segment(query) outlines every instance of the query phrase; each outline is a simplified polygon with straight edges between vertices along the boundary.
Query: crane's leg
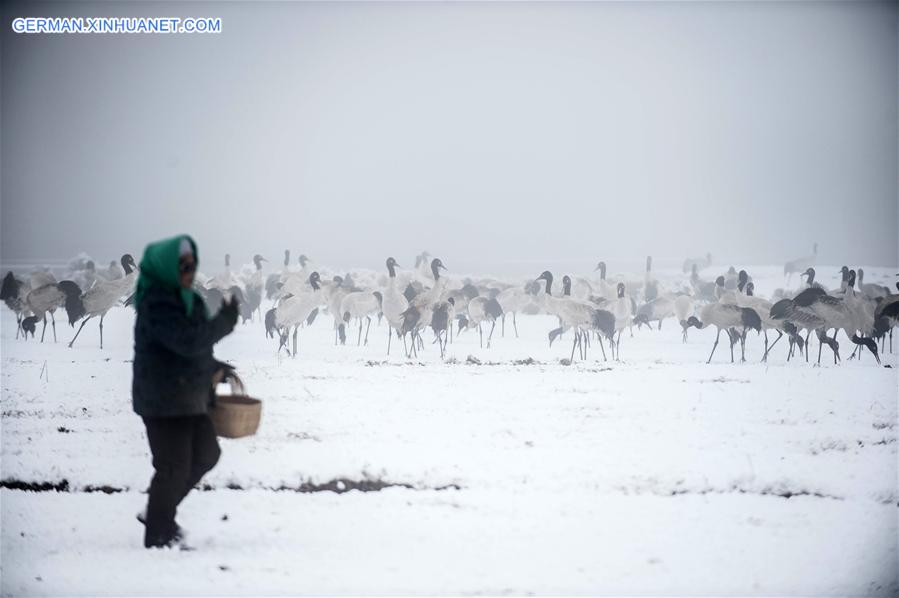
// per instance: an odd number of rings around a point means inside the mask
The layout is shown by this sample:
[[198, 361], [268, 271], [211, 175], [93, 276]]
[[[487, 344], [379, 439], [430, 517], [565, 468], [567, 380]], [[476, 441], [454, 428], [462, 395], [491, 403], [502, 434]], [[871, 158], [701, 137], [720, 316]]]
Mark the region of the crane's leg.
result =
[[487, 348], [490, 348], [492, 340], [492, 335], [494, 331], [495, 327], [495, 320], [493, 320], [490, 332], [488, 337]]
[[810, 329], [807, 333], [805, 347], [806, 345], [806, 353], [805, 355], [806, 359], [807, 364], [808, 362], [808, 343], [811, 332], [811, 330]]
[[479, 335], [480, 339], [480, 348], [483, 348], [483, 336], [481, 324], [482, 323], [478, 322]]
[[741, 363], [744, 363], [746, 361], [745, 356], [745, 340], [747, 332], [747, 328], [744, 328], [743, 332], [740, 339], [741, 349]]
[[620, 341], [621, 335], [623, 331], [623, 327], [620, 331], [619, 329], [618, 337], [615, 344], [616, 348], [616, 360], [620, 361]]
[[297, 339], [299, 324], [294, 326], [292, 338], [292, 342], [293, 350], [292, 357], [296, 358], [297, 350]]
[[387, 355], [389, 356], [390, 352], [391, 340], [392, 340], [393, 330], [392, 326], [388, 325], [388, 340]]
[[716, 348], [719, 342], [721, 329], [719, 327], [715, 343], [714, 343], [712, 351], [706, 364], [710, 363], [713, 356]]
[[578, 333], [576, 329], [574, 332], [574, 336], [569, 364], [573, 364], [573, 360], [575, 349], [578, 344], [579, 338], [579, 331]]
[[362, 320], [363, 319], [359, 318], [359, 325], [357, 341], [357, 347], [361, 345], [362, 327]]
[[727, 331], [730, 342], [731, 359], [731, 363], [734, 363], [733, 347], [735, 343], [735, 340], [732, 332], [728, 329]]
[[501, 327], [501, 335], [504, 339], [504, 332], [505, 320], [506, 314], [504, 313], [502, 314]]
[[58, 342], [57, 341], [56, 331], [55, 326], [55, 319], [54, 312], [52, 311], [50, 312], [52, 325], [54, 339], [54, 343]]
[[[512, 312], [512, 316], [513, 326], [515, 333], [516, 338], [519, 338], [519, 334], [517, 328], [516, 316], [516, 312]], [[892, 336], [892, 332], [891, 330], [891, 334]]]
[[46, 326], [47, 328], [47, 324], [46, 311], [43, 315], [43, 321], [42, 334], [41, 341], [39, 342], [43, 343], [45, 334]]
[[413, 329], [410, 333], [410, 342], [411, 346], [407, 358], [411, 358], [413, 354], [417, 355], [417, 344], [416, 333]]
[[821, 356], [824, 340], [826, 337], [826, 332], [821, 332], [820, 330], [816, 330], [816, 335], [819, 341], [819, 350], [817, 362], [817, 365], [820, 365]]
[[105, 313], [100, 316], [99, 326], [100, 338], [100, 348], [102, 351], [103, 345], [103, 321], [105, 317]]
[[370, 316], [366, 316], [367, 321], [364, 345], [367, 346], [368, 342], [368, 338], [371, 321], [371, 320]]
[[68, 346], [71, 348], [84, 326], [93, 316], [94, 315], [91, 315], [83, 321], [76, 334], [70, 342]]
[[599, 338], [599, 342], [602, 352], [604, 360], [605, 361], [607, 361], [606, 354], [604, 348], [604, 347], [601, 336]]
[[765, 351], [762, 362], [767, 362], [767, 357], [769, 352], [780, 339], [784, 334], [779, 330], [777, 330], [778, 336], [769, 346], [768, 343], [767, 331], [765, 331]]
[[17, 321], [16, 340], [18, 339], [20, 331], [22, 330], [22, 314], [17, 313], [16, 315], [17, 317]]
[[[406, 339], [406, 335], [405, 333], [401, 334], [404, 345], [404, 353], [408, 354], [408, 351]], [[400, 336], [400, 332], [398, 331], [397, 333], [399, 337]]]
[[661, 331], [662, 327], [662, 323], [663, 319], [661, 317], [659, 320], [658, 326], [658, 330]]

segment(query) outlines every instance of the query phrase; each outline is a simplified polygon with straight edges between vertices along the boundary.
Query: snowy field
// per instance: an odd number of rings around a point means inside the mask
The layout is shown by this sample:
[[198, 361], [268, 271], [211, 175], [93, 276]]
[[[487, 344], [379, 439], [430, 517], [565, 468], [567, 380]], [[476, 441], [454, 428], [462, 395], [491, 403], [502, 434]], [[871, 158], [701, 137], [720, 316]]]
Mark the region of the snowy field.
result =
[[[258, 436], [222, 441], [223, 459], [183, 504], [178, 517], [196, 551], [146, 551], [135, 513], [143, 508], [152, 471], [142, 423], [130, 406], [133, 312], [119, 308], [106, 317], [102, 352], [95, 322], [88, 323], [73, 350], [65, 345], [74, 333], [57, 315], [59, 343], [15, 340], [15, 317], [2, 308], [2, 591], [3, 595], [542, 594], [897, 595], [897, 578], [897, 369], [878, 368], [870, 354], [850, 362], [851, 342], [840, 336], [843, 363], [835, 367], [826, 347], [820, 368], [799, 359], [786, 363], [786, 341], [777, 344], [767, 364], [760, 364], [763, 341], [752, 332], [747, 343], [747, 364], [731, 364], [724, 340], [710, 366], [705, 364], [716, 332], [692, 329], [686, 346], [675, 322], [621, 337], [621, 362], [604, 362], [596, 345], [584, 362], [562, 365], [570, 350], [570, 332], [549, 349], [545, 333], [556, 324], [549, 316], [519, 316], [517, 340], [509, 325], [488, 350], [479, 348], [476, 330], [455, 338], [443, 363], [434, 344], [411, 363], [396, 349], [386, 357], [386, 328], [372, 326], [369, 346], [333, 346], [332, 319], [325, 313], [300, 333], [298, 358], [276, 358], [276, 342], [264, 338], [261, 322], [247, 323], [216, 347], [217, 357], [236, 363], [252, 394], [266, 401]], [[756, 281], [759, 294], [768, 295], [781, 280], [772, 267], [769, 281]], [[888, 280], [896, 271], [867, 269], [870, 282]], [[821, 281], [835, 287], [834, 268], [820, 268]], [[883, 363], [897, 366], [897, 355], [886, 353]], [[21, 491], [22, 483], [50, 491]]]

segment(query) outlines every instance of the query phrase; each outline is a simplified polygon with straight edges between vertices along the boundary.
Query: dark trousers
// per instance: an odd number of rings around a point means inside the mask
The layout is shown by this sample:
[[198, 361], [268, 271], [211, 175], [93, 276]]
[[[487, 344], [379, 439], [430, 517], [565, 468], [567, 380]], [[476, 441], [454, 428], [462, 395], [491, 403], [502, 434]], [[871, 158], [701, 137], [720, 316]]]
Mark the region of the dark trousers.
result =
[[177, 506], [206, 473], [214, 467], [220, 456], [220, 450], [213, 425], [208, 415], [177, 417], [143, 418], [152, 455], [155, 473], [150, 484], [144, 543], [146, 547], [164, 545], [172, 539], [177, 529], [175, 518]]

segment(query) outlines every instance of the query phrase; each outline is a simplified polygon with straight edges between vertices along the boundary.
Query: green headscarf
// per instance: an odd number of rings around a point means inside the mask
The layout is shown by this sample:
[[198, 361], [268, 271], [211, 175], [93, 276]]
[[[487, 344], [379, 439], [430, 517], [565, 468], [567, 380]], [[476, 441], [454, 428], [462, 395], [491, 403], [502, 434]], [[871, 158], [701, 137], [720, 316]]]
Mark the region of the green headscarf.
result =
[[182, 240], [186, 239], [190, 244], [195, 262], [199, 265], [199, 258], [196, 243], [189, 235], [179, 235], [149, 244], [145, 249], [139, 266], [140, 270], [134, 300], [135, 310], [148, 290], [154, 285], [170, 290], [178, 290], [188, 316], [190, 316], [194, 307], [195, 292], [191, 289], [186, 289], [181, 286], [179, 269], [180, 249]]

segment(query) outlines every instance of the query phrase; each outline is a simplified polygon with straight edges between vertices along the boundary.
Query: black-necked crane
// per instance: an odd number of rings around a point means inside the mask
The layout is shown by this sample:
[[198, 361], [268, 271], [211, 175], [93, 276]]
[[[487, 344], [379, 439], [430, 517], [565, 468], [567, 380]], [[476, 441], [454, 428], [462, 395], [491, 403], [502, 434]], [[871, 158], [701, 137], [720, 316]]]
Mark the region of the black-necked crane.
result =
[[9, 309], [15, 313], [17, 322], [17, 330], [16, 337], [17, 339], [21, 330], [22, 322], [28, 312], [28, 308], [26, 300], [27, 296], [31, 289], [30, 285], [27, 281], [19, 279], [10, 270], [3, 279], [0, 289], [0, 299], [6, 304]]
[[329, 312], [333, 318], [333, 326], [335, 334], [335, 347], [338, 343], [344, 345], [346, 341], [346, 328], [340, 310], [340, 306], [343, 299], [351, 290], [346, 286], [344, 277], [335, 274], [330, 282], [323, 284], [323, 291], [326, 299], [325, 304]]
[[620, 339], [623, 329], [631, 327], [633, 319], [633, 304], [631, 298], [626, 296], [626, 288], [624, 283], [618, 283], [616, 290], [617, 294], [616, 299], [609, 304], [610, 312], [614, 316], [615, 328], [618, 334], [613, 347], [614, 357], [616, 360], [620, 360]]
[[393, 257], [389, 257], [386, 261], [386, 265], [389, 277], [387, 286], [384, 292], [382, 306], [383, 313], [388, 323], [388, 345], [387, 352], [389, 356], [392, 336], [394, 332], [399, 336], [402, 336], [405, 346], [405, 336], [401, 333], [403, 326], [403, 313], [409, 308], [409, 303], [403, 293], [398, 287], [396, 276], [396, 268], [399, 266]]
[[[244, 297], [246, 305], [245, 310], [251, 315], [257, 312], [261, 315], [261, 306], [262, 296], [265, 288], [266, 280], [263, 270], [262, 262], [267, 261], [262, 255], [254, 255], [252, 265], [245, 265], [241, 271], [240, 279], [243, 284], [244, 292]], [[241, 305], [245, 305], [242, 301]]]
[[[784, 320], [776, 319], [771, 316], [772, 303], [754, 294], [754, 282], [747, 282], [745, 289], [745, 294], [737, 294], [737, 306], [753, 309], [759, 315], [765, 343], [765, 349], [762, 361], [766, 362], [770, 350], [786, 332], [790, 341], [790, 353], [794, 343], [798, 343], [801, 350], [803, 343], [794, 324]], [[769, 347], [768, 330], [775, 330], [779, 335]]]
[[231, 265], [231, 255], [226, 253], [224, 257], [225, 265], [224, 270], [208, 280], [205, 285], [207, 289], [212, 288], [216, 288], [223, 292], [226, 296], [233, 286], [241, 287], [244, 285], [237, 276], [233, 273]]
[[363, 319], [367, 321], [364, 344], [368, 345], [368, 337], [371, 321], [371, 316], [376, 316], [382, 312], [383, 294], [379, 291], [355, 291], [347, 294], [342, 298], [339, 309], [344, 323], [348, 324], [353, 318], [359, 322], [358, 331], [357, 346], [362, 345], [362, 335]]
[[36, 284], [32, 279], [32, 289], [26, 297], [26, 304], [33, 315], [43, 322], [41, 343], [44, 339], [47, 325], [47, 314], [50, 314], [53, 332], [54, 343], [57, 339], [55, 325], [55, 311], [64, 305], [67, 296], [59, 287], [58, 283], [51, 277], [45, 279], [43, 278]]
[[613, 301], [617, 296], [617, 292], [615, 283], [610, 282], [606, 279], [607, 271], [607, 264], [603, 261], [599, 261], [594, 271], [600, 271], [600, 277], [597, 290], [600, 296]]
[[[131, 293], [135, 285], [137, 274], [137, 267], [133, 258], [130, 254], [124, 254], [121, 259], [121, 263], [126, 275], [119, 280], [105, 281], [98, 280], [90, 289], [82, 293], [75, 283], [68, 281], [62, 281], [58, 285], [66, 295], [65, 305], [70, 325], [82, 317], [86, 316], [75, 335], [68, 345], [71, 348], [86, 323], [94, 317], [99, 316], [100, 348], [103, 348], [103, 323], [106, 313], [115, 306], [127, 295]], [[71, 285], [63, 285], [67, 282]]]
[[[772, 307], [772, 316], [794, 321], [796, 317], [794, 313], [798, 307], [805, 311], [810, 312], [820, 319], [821, 325], [816, 328], [819, 332], [819, 341], [829, 345], [833, 352], [835, 363], [839, 361], [839, 346], [836, 340], [836, 333], [829, 343], [826, 331], [830, 329], [843, 330], [854, 344], [866, 346], [875, 356], [879, 365], [880, 361], [876, 344], [871, 338], [858, 335], [858, 331], [863, 329], [865, 325], [863, 321], [864, 315], [851, 298], [848, 302], [847, 297], [841, 298], [829, 295], [822, 289], [812, 287], [804, 290], [792, 299], [784, 299], [774, 306], [779, 309], [776, 314]], [[818, 363], [820, 363], [821, 347], [819, 343], [819, 354]]]
[[429, 326], [435, 308], [442, 297], [446, 286], [446, 279], [440, 275], [440, 269], [447, 269], [439, 258], [434, 258], [431, 262], [431, 273], [435, 282], [432, 288], [417, 295], [409, 302], [409, 306], [402, 314], [403, 320], [401, 335], [409, 334], [412, 341], [410, 350], [406, 357], [411, 357], [413, 351], [417, 353], [416, 340], [423, 345], [419, 332]]
[[297, 334], [299, 326], [308, 320], [316, 309], [325, 304], [325, 297], [322, 290], [319, 272], [314, 271], [309, 276], [307, 289], [301, 291], [296, 294], [285, 295], [279, 301], [275, 310], [274, 319], [276, 327], [280, 330], [279, 353], [282, 347], [286, 349], [288, 335], [291, 327], [293, 328], [292, 341], [293, 352], [287, 351], [295, 358], [297, 350]]
[[662, 322], [666, 318], [674, 316], [675, 312], [675, 297], [668, 295], [662, 295], [645, 303], [638, 308], [633, 320], [634, 324], [640, 327], [645, 324], [651, 329], [651, 322], [658, 322], [658, 330], [661, 330]]
[[266, 277], [265, 283], [266, 299], [274, 301], [277, 301], [280, 296], [282, 286], [287, 277], [290, 273], [290, 249], [284, 249], [284, 258], [282, 268], [280, 272], [273, 272]]
[[682, 294], [675, 297], [674, 302], [675, 317], [681, 326], [683, 331], [683, 342], [687, 343], [687, 332], [690, 326], [687, 321], [690, 317], [694, 315], [695, 307], [695, 303], [692, 297], [686, 294]]
[[[890, 341], [889, 351], [892, 352], [892, 332], [899, 322], [899, 294], [891, 294], [887, 297], [880, 299], [875, 310], [875, 320], [881, 328], [885, 327], [889, 331]], [[897, 283], [897, 290], [899, 290], [899, 283]]]
[[[806, 277], [804, 288], [810, 288], [812, 287], [821, 289], [827, 292], [826, 288], [815, 280], [816, 272], [813, 267], [809, 267], [804, 271], [800, 273], [800, 278]], [[848, 267], [844, 266], [842, 271], [844, 284], [848, 281]], [[845, 289], [845, 286], [842, 288]]]
[[[575, 349], [580, 347], [582, 356], [586, 359], [586, 338], [593, 331], [597, 332], [600, 338], [600, 345], [604, 358], [606, 357], [602, 341], [603, 337], [607, 338], [614, 353], [614, 339], [615, 323], [614, 316], [609, 312], [569, 297], [556, 297], [552, 295], [553, 274], [546, 270], [536, 279], [545, 281], [544, 292], [539, 294], [538, 298], [539, 304], [543, 311], [559, 318], [563, 328], [571, 328], [575, 331], [569, 363], [573, 363]], [[549, 333], [550, 345], [557, 335], [558, 329]]]
[[504, 326], [506, 315], [511, 313], [515, 337], [519, 339], [519, 334], [517, 328], [516, 314], [532, 303], [535, 297], [526, 291], [523, 285], [518, 287], [511, 287], [502, 291], [497, 295], [496, 300], [502, 308], [501, 329], [501, 333], [504, 337]]
[[[720, 331], [725, 330], [730, 338], [731, 362], [734, 363], [733, 347], [735, 343], [730, 329], [741, 329], [741, 340], [745, 340], [746, 332], [751, 329], [761, 332], [761, 318], [752, 308], [742, 308], [735, 304], [723, 303], [710, 303], [701, 308], [699, 318], [692, 316], [687, 320], [688, 325], [701, 329], [713, 324], [717, 329], [716, 340], [707, 362], [710, 363], [720, 339]], [[745, 352], [740, 359], [745, 362]]]
[[504, 311], [499, 301], [495, 298], [490, 298], [480, 295], [468, 301], [467, 310], [467, 323], [463, 330], [474, 327], [478, 327], [481, 348], [483, 348], [483, 339], [482, 322], [491, 322], [491, 327], [487, 342], [487, 348], [490, 348], [493, 334], [497, 319], [502, 318]]
[[439, 346], [442, 359], [445, 355], [445, 351], [449, 332], [452, 326], [455, 302], [454, 298], [450, 297], [445, 301], [440, 301], [434, 306], [431, 318], [430, 325], [435, 335], [435, 341]]

